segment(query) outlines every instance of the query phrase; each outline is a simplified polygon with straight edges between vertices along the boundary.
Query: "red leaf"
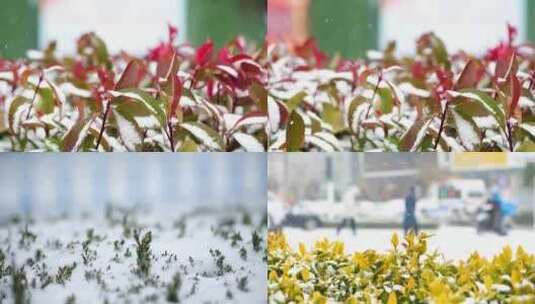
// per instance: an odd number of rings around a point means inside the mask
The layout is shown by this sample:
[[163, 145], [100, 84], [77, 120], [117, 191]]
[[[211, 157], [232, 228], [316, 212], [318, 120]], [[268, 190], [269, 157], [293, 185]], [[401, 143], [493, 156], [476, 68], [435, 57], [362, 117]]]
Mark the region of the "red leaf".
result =
[[173, 26], [170, 24], [168, 24], [168, 28], [169, 44], [171, 44], [175, 41], [178, 34], [178, 32], [177, 27]]
[[195, 56], [197, 64], [199, 65], [203, 65], [207, 63], [211, 58], [213, 50], [213, 41], [209, 40], [200, 47], [198, 49]]
[[97, 73], [98, 76], [102, 86], [107, 90], [113, 90], [115, 86], [114, 78], [114, 74], [112, 71], [106, 70], [103, 68], [98, 68]]
[[130, 61], [124, 71], [116, 85], [114, 90], [119, 90], [129, 88], [138, 88], [139, 84], [145, 75], [146, 69], [141, 61], [135, 59]]
[[512, 71], [516, 57], [516, 53], [514, 49], [510, 48], [508, 48], [506, 54], [499, 58], [496, 64], [495, 73], [495, 77], [498, 78], [506, 79]]
[[231, 54], [228, 49], [227, 47], [222, 47], [224, 48], [221, 48], [217, 55], [219, 64], [220, 63], [227, 64], [231, 63]]
[[518, 105], [521, 94], [522, 87], [521, 86], [520, 82], [516, 76], [517, 75], [511, 75], [510, 79], [511, 85], [511, 101], [510, 106], [509, 117], [511, 117], [514, 113], [514, 112]]
[[255, 62], [251, 60], [244, 60], [241, 64], [241, 68], [245, 73], [253, 75], [258, 75], [262, 73], [262, 70], [260, 65]]
[[85, 81], [87, 76], [87, 71], [82, 62], [80, 61], [76, 61], [73, 66], [72, 68], [72, 72], [74, 77], [79, 80]]
[[177, 69], [178, 69], [177, 54], [174, 48], [173, 47], [172, 51], [159, 58], [158, 61], [156, 72], [156, 76], [159, 78], [169, 78], [170, 75], [175, 74]]
[[507, 25], [508, 35], [509, 44], [511, 45], [514, 41], [518, 35], [518, 31], [517, 28], [508, 23]]
[[172, 86], [171, 95], [170, 110], [168, 114], [168, 118], [172, 117], [176, 117], [176, 112], [180, 105], [179, 102], [182, 95], [183, 87], [182, 83], [177, 75], [173, 75], [171, 76]]
[[319, 68], [323, 66], [327, 59], [327, 57], [324, 53], [320, 51], [315, 40], [316, 39], [311, 38], [306, 41], [303, 45], [295, 47], [295, 53], [301, 57], [314, 59], [315, 63], [315, 66]]
[[461, 74], [455, 85], [455, 90], [460, 90], [470, 88], [474, 88], [478, 84], [485, 72], [485, 68], [479, 61], [475, 60], [470, 60], [466, 65]]

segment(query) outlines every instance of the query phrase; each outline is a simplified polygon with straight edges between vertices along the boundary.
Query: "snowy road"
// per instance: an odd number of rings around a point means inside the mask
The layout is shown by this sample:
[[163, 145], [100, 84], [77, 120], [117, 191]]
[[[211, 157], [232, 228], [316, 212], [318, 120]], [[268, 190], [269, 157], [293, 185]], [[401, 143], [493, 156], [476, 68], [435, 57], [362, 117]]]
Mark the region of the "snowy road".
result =
[[[482, 256], [491, 257], [500, 252], [504, 246], [510, 245], [513, 249], [520, 245], [530, 253], [535, 253], [535, 229], [520, 229], [512, 230], [508, 236], [503, 237], [493, 234], [487, 234], [477, 235], [475, 229], [470, 227], [456, 227], [450, 226], [440, 228], [436, 230], [425, 231], [433, 235], [429, 242], [429, 249], [432, 250], [436, 249], [443, 253], [445, 258], [449, 260], [465, 259], [473, 252], [477, 250]], [[283, 231], [287, 236], [289, 243], [295, 250], [300, 242], [305, 243], [309, 248], [317, 240], [321, 238], [326, 237], [331, 240], [340, 240], [345, 242], [346, 252], [351, 251], [362, 251], [368, 249], [372, 249], [383, 251], [390, 249], [390, 240], [393, 232], [403, 235], [403, 231], [398, 229], [359, 229], [355, 235], [348, 229], [343, 230], [338, 236], [335, 229], [325, 228], [308, 231], [295, 228], [284, 228]]]

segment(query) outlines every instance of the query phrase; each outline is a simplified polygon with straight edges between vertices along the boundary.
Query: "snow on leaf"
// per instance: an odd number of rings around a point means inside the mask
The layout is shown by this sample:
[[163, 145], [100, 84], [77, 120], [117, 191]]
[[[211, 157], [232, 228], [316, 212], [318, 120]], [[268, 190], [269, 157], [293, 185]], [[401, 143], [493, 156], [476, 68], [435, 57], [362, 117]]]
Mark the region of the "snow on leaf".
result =
[[136, 100], [142, 103], [146, 108], [148, 110], [153, 114], [160, 124], [160, 126], [165, 127], [166, 125], [166, 118], [165, 111], [163, 107], [163, 103], [161, 101], [157, 100], [147, 93], [138, 89], [129, 89], [131, 90], [119, 91], [109, 91], [112, 96], [117, 98], [120, 97], [124, 97]]
[[468, 89], [460, 92], [451, 91], [447, 92], [453, 97], [462, 97], [474, 100], [478, 102], [481, 105], [495, 118], [499, 125], [503, 128], [505, 127], [505, 115], [503, 110], [498, 104], [498, 102], [493, 99], [485, 93], [481, 91], [472, 89]]
[[403, 135], [401, 139], [400, 147], [402, 151], [409, 151], [413, 152], [418, 148], [422, 140], [427, 133], [427, 129], [432, 120], [426, 119], [417, 119], [412, 125]]
[[305, 142], [316, 146], [322, 150], [322, 151], [329, 152], [341, 151], [341, 146], [337, 138], [333, 134], [326, 132], [318, 132], [311, 135], [306, 135]]
[[461, 141], [464, 147], [468, 150], [473, 150], [480, 142], [480, 137], [473, 124], [454, 109], [451, 110], [456, 127], [458, 133]]
[[266, 124], [268, 120], [267, 116], [262, 112], [258, 111], [256, 112], [252, 112], [248, 113], [239, 119], [234, 125], [231, 129], [231, 130], [235, 130], [245, 126], [253, 125], [258, 124], [262, 124], [262, 125]]
[[64, 83], [62, 83], [59, 87], [64, 94], [71, 95], [84, 98], [90, 98], [92, 95], [90, 91], [89, 90], [81, 89], [77, 87], [72, 83], [68, 82]]
[[76, 122], [65, 134], [61, 141], [61, 151], [66, 152], [76, 152], [87, 135], [90, 127], [93, 121], [89, 119], [81, 119]]
[[268, 98], [268, 116], [272, 132], [276, 132], [278, 131], [280, 126], [283, 122], [283, 113], [286, 113], [286, 108], [282, 108], [282, 105], [281, 105], [270, 96]]
[[238, 132], [233, 134], [234, 139], [248, 152], [264, 152], [265, 150], [264, 146], [253, 136], [245, 133]]
[[527, 132], [534, 138], [535, 138], [535, 124], [531, 123], [523, 123], [519, 125], [519, 127]]
[[136, 122], [126, 113], [122, 113], [119, 109], [115, 108], [113, 110], [114, 115], [121, 138], [125, 145], [129, 151], [134, 151], [138, 145], [140, 145], [142, 141], [141, 135], [139, 131]]
[[219, 151], [224, 150], [223, 147], [220, 136], [212, 129], [208, 126], [202, 123], [198, 122], [186, 122], [179, 125], [191, 134], [191, 135], [203, 145], [212, 150]]
[[8, 122], [10, 130], [14, 133], [15, 133], [15, 117], [20, 108], [25, 104], [29, 105], [31, 101], [27, 98], [20, 96], [14, 99], [10, 104], [8, 114]]

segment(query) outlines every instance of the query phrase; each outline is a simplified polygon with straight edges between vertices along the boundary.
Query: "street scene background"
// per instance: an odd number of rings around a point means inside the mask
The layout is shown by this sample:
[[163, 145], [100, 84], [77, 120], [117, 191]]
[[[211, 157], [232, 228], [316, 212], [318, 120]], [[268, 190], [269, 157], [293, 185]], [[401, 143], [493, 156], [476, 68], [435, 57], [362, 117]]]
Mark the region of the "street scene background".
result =
[[[309, 244], [324, 237], [345, 241], [348, 250], [388, 250], [393, 231], [403, 235], [406, 198], [412, 187], [415, 191], [416, 202], [415, 215], [419, 230], [432, 234], [430, 246], [444, 253], [447, 258], [454, 259], [462, 258], [477, 250], [481, 254], [491, 257], [506, 245], [514, 246], [522, 245], [531, 252], [535, 251], [535, 245], [531, 241], [535, 236], [533, 217], [535, 197], [535, 153], [453, 153], [431, 154], [397, 153], [341, 153], [337, 154], [314, 154], [270, 155], [268, 163], [268, 202], [269, 226], [271, 230], [281, 230], [286, 234], [291, 245], [296, 246], [301, 242]], [[490, 215], [489, 203], [496, 198], [502, 202], [501, 222], [504, 226], [502, 232], [484, 224]]]

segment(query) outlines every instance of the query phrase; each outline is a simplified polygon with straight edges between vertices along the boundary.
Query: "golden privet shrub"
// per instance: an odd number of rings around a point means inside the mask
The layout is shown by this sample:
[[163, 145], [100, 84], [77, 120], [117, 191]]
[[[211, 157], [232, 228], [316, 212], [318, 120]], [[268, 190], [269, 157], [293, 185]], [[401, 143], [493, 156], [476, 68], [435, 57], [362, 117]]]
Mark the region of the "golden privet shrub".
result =
[[369, 250], [363, 252], [345, 253], [343, 242], [320, 239], [309, 251], [302, 242], [297, 251], [292, 250], [288, 245], [285, 235], [281, 233], [270, 233], [268, 240], [268, 287], [269, 303], [433, 303], [535, 303], [535, 256], [528, 253], [520, 246], [515, 252], [507, 245], [500, 254], [491, 259], [484, 258], [476, 251], [465, 260], [453, 262], [445, 260], [439, 251], [428, 252], [427, 243], [430, 236], [425, 234], [409, 234], [401, 240], [396, 233], [391, 238], [392, 249], [385, 253]]

